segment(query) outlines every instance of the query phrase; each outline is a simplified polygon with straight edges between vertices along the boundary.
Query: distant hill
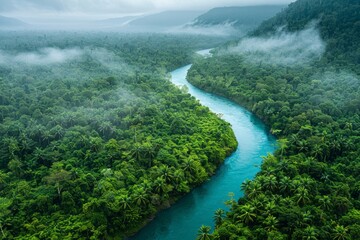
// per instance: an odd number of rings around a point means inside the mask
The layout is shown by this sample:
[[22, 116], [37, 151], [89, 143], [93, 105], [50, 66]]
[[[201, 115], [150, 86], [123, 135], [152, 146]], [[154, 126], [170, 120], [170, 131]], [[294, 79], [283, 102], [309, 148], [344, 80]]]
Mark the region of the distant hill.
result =
[[135, 16], [125, 16], [127, 17], [113, 18], [102, 20], [97, 22], [97, 25], [102, 26], [121, 26], [125, 25], [131, 21], [139, 17]]
[[105, 19], [97, 22], [91, 27], [98, 27], [110, 29], [115, 29], [127, 31], [132, 32], [140, 32], [147, 31], [145, 32], [158, 31], [168, 31], [175, 28], [180, 27], [193, 21], [193, 20], [204, 12], [198, 11], [166, 11], [158, 13], [146, 15], [136, 16], [129, 16], [117, 18]]
[[26, 23], [19, 20], [15, 18], [11, 18], [2, 16], [0, 16], [0, 29], [4, 29], [13, 28], [24, 27], [28, 25]]
[[257, 36], [270, 35], [278, 30], [280, 27], [287, 31], [292, 32], [302, 30], [307, 27], [310, 23], [315, 22], [322, 38], [327, 42], [327, 50], [323, 60], [332, 61], [337, 61], [340, 63], [348, 64], [349, 62], [356, 63], [360, 62], [360, 12], [360, 1], [356, 0], [299, 0], [290, 4], [287, 9], [278, 14], [274, 17], [262, 23], [253, 34]]
[[198, 11], [167, 11], [159, 13], [155, 14], [149, 15], [143, 17], [139, 17], [129, 23], [129, 26], [144, 27], [175, 27], [179, 26], [184, 25], [192, 21], [201, 14], [204, 12]]
[[194, 26], [208, 26], [229, 24], [229, 23], [233, 25], [233, 27], [248, 30], [253, 29], [259, 25], [263, 21], [272, 17], [278, 13], [287, 6], [284, 5], [266, 5], [262, 6], [257, 6], [235, 7], [221, 7], [212, 9], [204, 14], [196, 18], [192, 24]]

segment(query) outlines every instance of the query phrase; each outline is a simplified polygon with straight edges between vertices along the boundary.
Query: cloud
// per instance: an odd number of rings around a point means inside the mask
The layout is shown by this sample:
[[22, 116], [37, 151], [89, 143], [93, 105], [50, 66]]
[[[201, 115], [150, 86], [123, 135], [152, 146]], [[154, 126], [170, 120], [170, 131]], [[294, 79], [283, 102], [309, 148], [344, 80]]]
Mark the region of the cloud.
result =
[[31, 10], [36, 9], [51, 10], [55, 10], [59, 11], [61, 10], [65, 10], [66, 8], [63, 2], [58, 0], [53, 1], [45, 0], [0, 0], [0, 10], [1, 12], [12, 11], [22, 9], [26, 9]]
[[98, 13], [111, 12], [109, 13], [117, 12], [122, 13], [132, 11], [148, 9], [154, 8], [153, 7], [152, 1], [140, 0], [131, 0], [133, 1], [122, 0], [57, 0], [0, 0], [0, 12], [6, 13], [10, 11], [11, 12], [58, 12], [81, 12]]
[[320, 35], [319, 31], [315, 28], [315, 24], [311, 24], [309, 27], [301, 31], [291, 33], [281, 30], [269, 37], [256, 37], [246, 38], [240, 41], [236, 47], [233, 47], [228, 50], [231, 53], [236, 53], [244, 55], [246, 59], [250, 61], [284, 65], [300, 65], [319, 58], [325, 52], [325, 44]]
[[164, 9], [201, 9], [208, 9], [216, 7], [229, 6], [239, 6], [254, 5], [267, 4], [265, 5], [274, 4], [289, 4], [295, 0], [270, 0], [272, 1], [266, 0], [221, 0], [223, 1], [215, 0], [185, 0], [181, 1], [175, 0], [152, 0], [153, 4], [159, 9], [163, 8]]
[[44, 48], [34, 52], [26, 52], [18, 53], [14, 55], [1, 51], [0, 52], [0, 64], [14, 64], [14, 63], [30, 65], [46, 65], [59, 64], [79, 58], [84, 53], [80, 49], [74, 48], [68, 49], [48, 48]]
[[102, 66], [111, 71], [120, 71], [124, 73], [133, 70], [133, 67], [127, 64], [123, 59], [112, 52], [104, 48], [97, 48], [92, 50], [88, 48], [87, 48], [83, 51], [85, 51], [88, 56], [89, 56], [95, 61], [101, 64]]
[[169, 33], [180, 34], [193, 34], [213, 36], [240, 36], [244, 35], [240, 30], [236, 29], [229, 23], [230, 24], [212, 25], [206, 26], [202, 26], [188, 25], [173, 29], [168, 31]]
[[[38, 71], [37, 75], [45, 74], [47, 78], [51, 76], [52, 78], [59, 79], [69, 78], [70, 79], [88, 79], [100, 75], [105, 72], [119, 76], [123, 74], [128, 74], [133, 72], [135, 68], [124, 61], [124, 59], [114, 53], [104, 48], [98, 48], [86, 47], [82, 49], [78, 48], [69, 48], [65, 49], [53, 48], [43, 48], [36, 51], [15, 53], [0, 50], [0, 68], [16, 69], [17, 72], [21, 72], [25, 74], [33, 74], [33, 71]], [[79, 73], [84, 66], [89, 66], [94, 63], [95, 68], [90, 68], [80, 74]]]
[[69, 12], [87, 12], [95, 14], [112, 13], [132, 13], [142, 11], [172, 10], [179, 9], [207, 9], [219, 6], [241, 6], [248, 5], [271, 4], [287, 4], [295, 0], [273, 0], [270, 2], [267, 0], [223, 0], [220, 2], [217, 0], [185, 0], [181, 1], [173, 0], [97, 0], [21, 0], [0, 0], [0, 12], [6, 13], [10, 12], [42, 11]]

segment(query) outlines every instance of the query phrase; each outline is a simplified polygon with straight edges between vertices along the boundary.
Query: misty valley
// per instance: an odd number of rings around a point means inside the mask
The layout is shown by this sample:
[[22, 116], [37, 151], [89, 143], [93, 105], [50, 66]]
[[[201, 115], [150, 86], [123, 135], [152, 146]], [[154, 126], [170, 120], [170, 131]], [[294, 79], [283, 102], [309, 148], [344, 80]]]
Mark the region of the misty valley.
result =
[[[202, 239], [230, 240], [235, 239], [337, 239], [360, 239], [360, 3], [355, 0], [299, 0], [273, 2], [290, 5], [265, 5], [247, 6], [246, 2], [233, 7], [223, 7], [233, 2], [218, 3], [216, 8], [169, 11], [143, 14], [132, 12], [125, 16], [98, 20], [54, 20], [41, 23], [35, 17], [11, 15], [0, 16], [0, 239]], [[57, 0], [43, 8], [35, 0], [23, 6], [41, 14], [53, 8], [66, 15], [71, 6]], [[0, 7], [0, 13], [20, 11], [20, 0], [11, 0]], [[86, 13], [73, 8], [79, 19]]]

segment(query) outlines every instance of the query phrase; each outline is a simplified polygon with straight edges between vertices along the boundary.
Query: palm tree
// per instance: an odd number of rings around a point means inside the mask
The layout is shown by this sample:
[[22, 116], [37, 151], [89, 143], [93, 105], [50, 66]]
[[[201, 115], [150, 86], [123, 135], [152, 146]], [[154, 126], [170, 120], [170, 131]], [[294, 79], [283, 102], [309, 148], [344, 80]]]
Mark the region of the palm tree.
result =
[[277, 145], [279, 148], [280, 152], [280, 156], [283, 157], [283, 153], [284, 155], [286, 148], [287, 150], [288, 146], [289, 141], [285, 138], [281, 138], [283, 139], [278, 139], [277, 141]]
[[131, 209], [131, 205], [132, 199], [127, 195], [122, 195], [120, 198], [119, 203], [120, 209], [126, 210]]
[[9, 158], [15, 158], [16, 156], [16, 154], [15, 153], [20, 150], [18, 140], [14, 137], [5, 137], [3, 141], [5, 146], [6, 146], [9, 154]]
[[76, 121], [76, 116], [73, 114], [66, 114], [65, 119], [66, 125], [67, 127], [71, 127], [75, 125]]
[[275, 176], [273, 175], [269, 175], [271, 176], [264, 176], [263, 182], [263, 186], [267, 189], [271, 191], [275, 190], [277, 187], [277, 180]]
[[336, 240], [343, 240], [350, 239], [347, 232], [349, 230], [345, 227], [340, 225], [337, 225], [334, 230], [333, 239]]
[[300, 139], [298, 135], [296, 134], [292, 134], [290, 137], [290, 141], [291, 145], [297, 145]]
[[138, 161], [142, 159], [143, 151], [143, 149], [140, 143], [136, 142], [133, 146], [131, 153], [132, 157], [133, 157]]
[[352, 130], [353, 128], [353, 124], [350, 122], [346, 122], [345, 125], [345, 129], [347, 129]]
[[248, 193], [248, 191], [250, 188], [252, 184], [252, 181], [248, 179], [246, 179], [246, 180], [242, 182], [241, 186], [241, 190], [246, 194]]
[[157, 153], [156, 149], [156, 145], [155, 147], [150, 141], [147, 141], [142, 144], [142, 145], [144, 152], [144, 156], [150, 159], [151, 160], [155, 158]]
[[280, 192], [287, 195], [287, 194], [291, 193], [290, 192], [293, 187], [293, 185], [291, 179], [287, 176], [285, 176], [281, 178], [279, 182], [280, 187], [278, 188], [280, 188]]
[[237, 218], [239, 221], [248, 224], [246, 223], [250, 223], [254, 221], [256, 217], [255, 210], [255, 208], [249, 204], [245, 204], [245, 205], [240, 206], [240, 215], [237, 216]]
[[273, 172], [274, 168], [278, 163], [279, 161], [274, 155], [270, 154], [269, 154], [265, 157], [263, 157], [263, 162], [261, 167], [263, 171], [264, 172], [268, 172], [269, 174], [267, 175], [269, 175]]
[[150, 194], [152, 192], [153, 184], [153, 183], [149, 181], [151, 180], [146, 179], [144, 179], [142, 183], [141, 182], [140, 186], [144, 191], [146, 194]]
[[185, 178], [184, 173], [181, 169], [178, 169], [174, 171], [173, 175], [173, 179], [172, 184], [177, 192], [189, 192], [190, 190], [188, 183]]
[[28, 137], [24, 132], [20, 137], [20, 149], [23, 153], [24, 156], [26, 154], [24, 153], [30, 150], [33, 149], [33, 141], [30, 139]]
[[337, 141], [339, 140], [334, 139], [330, 142], [329, 146], [330, 148], [330, 160], [336, 159], [335, 158], [339, 153], [341, 149], [341, 146], [339, 142]]
[[304, 187], [300, 186], [296, 191], [295, 197], [296, 201], [298, 204], [302, 204], [302, 205], [310, 201], [308, 190]]
[[215, 226], [217, 227], [222, 224], [224, 216], [225, 211], [222, 209], [217, 209], [215, 212], [215, 213], [213, 218], [215, 222]]
[[50, 130], [50, 131], [53, 136], [57, 139], [59, 139], [63, 137], [65, 133], [65, 132], [62, 126], [58, 125], [57, 125]]
[[310, 224], [312, 220], [313, 217], [310, 211], [307, 211], [302, 214], [302, 218], [300, 219], [299, 220], [297, 223], [299, 226], [310, 226]]
[[98, 129], [102, 134], [103, 137], [110, 136], [114, 131], [113, 127], [111, 123], [112, 122], [106, 121], [102, 122], [101, 121], [100, 127], [99, 125]]
[[189, 158], [188, 158], [184, 160], [182, 164], [182, 168], [184, 171], [185, 172], [189, 172], [191, 175], [195, 170], [196, 168], [194, 164], [194, 160]]
[[284, 205], [285, 206], [289, 206], [289, 207], [294, 205], [294, 202], [292, 198], [288, 196], [289, 197], [284, 197], [280, 199], [280, 204]]
[[95, 151], [96, 152], [100, 151], [100, 150], [103, 145], [103, 140], [99, 137], [90, 137], [90, 146], [91, 150]]
[[252, 182], [252, 183], [250, 187], [250, 189], [249, 189], [247, 194], [250, 199], [253, 199], [254, 198], [263, 192], [262, 190], [262, 186], [261, 186], [260, 182], [259, 182], [255, 180], [253, 181]]
[[149, 202], [148, 196], [144, 189], [142, 188], [137, 188], [134, 192], [132, 196], [133, 201], [140, 207], [146, 207]]
[[300, 178], [300, 179], [302, 187], [303, 185], [306, 189], [310, 190], [310, 192], [314, 189], [316, 185], [314, 180], [311, 178], [307, 176], [303, 177]]
[[309, 226], [305, 228], [302, 239], [305, 240], [317, 240], [317, 232], [315, 228], [316, 227], [310, 226]]
[[271, 215], [273, 211], [276, 207], [276, 205], [274, 201], [271, 201], [265, 204], [265, 212], [262, 214], [266, 215], [264, 216]]
[[161, 165], [159, 169], [158, 169], [160, 176], [161, 177], [168, 183], [170, 183], [173, 179], [174, 175], [173, 177], [173, 168], [170, 167], [166, 165]]
[[323, 155], [323, 151], [321, 145], [317, 144], [316, 143], [313, 147], [313, 148], [311, 152], [312, 154], [315, 158], [320, 160], [321, 159]]
[[263, 199], [259, 198], [256, 198], [251, 200], [252, 204], [257, 210], [262, 209], [263, 209], [264, 205], [264, 203]]
[[264, 224], [266, 225], [265, 229], [270, 232], [271, 231], [277, 230], [276, 229], [276, 227], [278, 223], [278, 221], [275, 216], [270, 215], [264, 220]]
[[175, 185], [179, 185], [184, 179], [184, 174], [182, 170], [180, 169], [178, 169], [174, 171], [173, 176], [174, 182], [177, 184]]
[[198, 231], [198, 233], [197, 240], [210, 240], [212, 239], [212, 235], [210, 233], [211, 227], [202, 225]]
[[17, 158], [13, 158], [15, 159], [10, 160], [8, 164], [8, 168], [18, 177], [20, 176], [23, 171], [22, 168], [25, 165]]
[[42, 137], [42, 142], [43, 140], [46, 144], [50, 144], [49, 143], [52, 137], [52, 133], [51, 135], [50, 131], [47, 131], [47, 130], [43, 132]]
[[307, 152], [308, 150], [308, 144], [306, 140], [300, 140], [298, 143], [298, 148], [299, 152]]
[[34, 124], [36, 125], [32, 125], [28, 127], [29, 131], [28, 129], [29, 133], [28, 134], [34, 141], [41, 142], [41, 137], [43, 133], [45, 130], [45, 129], [42, 125]]
[[331, 181], [330, 178], [330, 177], [327, 173], [323, 173], [321, 177], [321, 180], [325, 182], [327, 182]]
[[165, 179], [161, 177], [157, 177], [154, 182], [154, 188], [157, 193], [161, 194], [165, 192], [166, 192], [166, 183]]

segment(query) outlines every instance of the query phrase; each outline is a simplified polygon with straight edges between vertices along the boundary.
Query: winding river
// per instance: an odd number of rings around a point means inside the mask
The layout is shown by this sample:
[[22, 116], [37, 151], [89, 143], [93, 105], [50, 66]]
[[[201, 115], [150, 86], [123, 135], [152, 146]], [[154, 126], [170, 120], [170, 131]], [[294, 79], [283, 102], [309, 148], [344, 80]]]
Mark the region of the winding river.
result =
[[160, 212], [153, 221], [152, 221], [131, 239], [136, 240], [188, 240], [196, 238], [197, 232], [201, 225], [208, 225], [214, 228], [213, 217], [215, 210], [219, 208], [227, 209], [224, 202], [229, 199], [228, 193], [233, 191], [236, 200], [241, 196], [240, 185], [245, 179], [252, 179], [259, 170], [259, 166], [261, 163], [262, 157], [275, 150], [275, 138], [269, 134], [262, 122], [251, 113], [235, 103], [226, 99], [203, 91], [193, 86], [186, 81], [186, 74], [192, 65], [188, 65], [171, 72], [171, 81], [176, 85], [187, 85], [190, 94], [198, 99], [202, 105], [209, 107], [213, 112], [221, 114], [223, 119], [231, 124], [238, 142], [238, 147], [234, 153], [226, 159], [224, 163], [210, 180], [192, 191], [181, 199], [171, 207]]

